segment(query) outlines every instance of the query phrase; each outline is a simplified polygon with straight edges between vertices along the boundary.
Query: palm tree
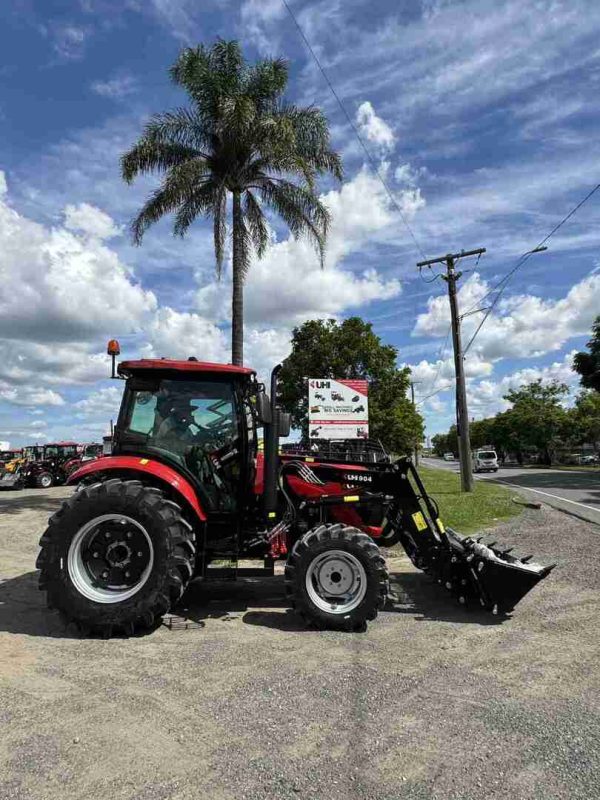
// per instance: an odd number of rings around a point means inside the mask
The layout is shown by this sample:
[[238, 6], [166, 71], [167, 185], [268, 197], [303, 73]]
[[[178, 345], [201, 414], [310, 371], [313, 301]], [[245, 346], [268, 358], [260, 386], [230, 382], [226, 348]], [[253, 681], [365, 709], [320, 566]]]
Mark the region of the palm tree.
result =
[[153, 116], [136, 144], [121, 159], [122, 178], [130, 184], [139, 173], [158, 173], [163, 177], [160, 187], [151, 195], [131, 225], [134, 241], [139, 245], [147, 228], [167, 214], [174, 213], [174, 235], [183, 236], [197, 216], [212, 217], [217, 278], [221, 275], [226, 240], [228, 197], [232, 197], [232, 363], [243, 364], [243, 288], [253, 250], [260, 258], [268, 247], [269, 233], [264, 211], [266, 207], [282, 218], [295, 238], [305, 234], [314, 242], [322, 263], [330, 215], [316, 193], [316, 177], [328, 173], [342, 179], [341, 157], [331, 149], [327, 120], [318, 108], [302, 108], [284, 101], [283, 95], [288, 79], [287, 63], [281, 59], [267, 59], [250, 66], [244, 58], [237, 41], [219, 41], [211, 47], [184, 48], [170, 70], [171, 79], [188, 93], [190, 105]]

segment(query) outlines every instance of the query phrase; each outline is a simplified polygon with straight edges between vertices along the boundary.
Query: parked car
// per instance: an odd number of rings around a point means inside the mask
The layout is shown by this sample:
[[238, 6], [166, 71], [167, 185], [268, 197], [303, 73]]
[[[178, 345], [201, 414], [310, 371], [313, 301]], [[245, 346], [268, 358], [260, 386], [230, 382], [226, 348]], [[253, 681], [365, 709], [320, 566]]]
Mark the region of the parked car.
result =
[[498, 472], [498, 461], [496, 451], [489, 449], [481, 449], [472, 452], [472, 464], [473, 472], [482, 472], [486, 471], [493, 472]]
[[443, 456], [443, 460], [446, 461], [454, 461], [454, 454], [452, 453], [445, 453]]
[[598, 456], [594, 454], [587, 455], [582, 455], [579, 459], [579, 463], [582, 465], [592, 465], [600, 463], [600, 460]]

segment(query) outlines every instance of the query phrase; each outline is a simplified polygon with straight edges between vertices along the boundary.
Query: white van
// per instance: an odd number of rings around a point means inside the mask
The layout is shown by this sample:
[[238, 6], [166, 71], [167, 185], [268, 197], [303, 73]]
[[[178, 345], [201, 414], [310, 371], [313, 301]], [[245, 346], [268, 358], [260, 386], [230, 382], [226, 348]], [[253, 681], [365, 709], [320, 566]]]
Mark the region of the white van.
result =
[[498, 463], [496, 451], [490, 449], [474, 450], [472, 454], [473, 471], [476, 472], [491, 471], [496, 472], [498, 469]]

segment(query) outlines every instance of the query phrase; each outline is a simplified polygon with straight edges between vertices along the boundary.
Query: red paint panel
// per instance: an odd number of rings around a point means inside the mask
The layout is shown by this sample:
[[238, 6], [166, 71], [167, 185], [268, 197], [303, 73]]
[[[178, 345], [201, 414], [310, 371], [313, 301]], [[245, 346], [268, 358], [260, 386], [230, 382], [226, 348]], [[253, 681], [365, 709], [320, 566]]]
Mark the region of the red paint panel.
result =
[[96, 472], [102, 472], [113, 469], [130, 470], [150, 474], [169, 484], [185, 499], [195, 512], [201, 521], [206, 521], [206, 515], [199, 503], [195, 492], [191, 484], [174, 469], [157, 461], [135, 456], [108, 456], [99, 460], [87, 463], [68, 477], [67, 484], [75, 483], [84, 477], [91, 475]]
[[246, 367], [208, 362], [175, 360], [169, 359], [141, 359], [121, 362], [118, 367], [119, 374], [130, 371], [154, 369], [190, 372], [229, 373], [244, 375], [254, 375], [256, 371]]
[[[313, 498], [325, 495], [345, 494], [349, 495], [356, 494], [358, 487], [351, 489], [345, 488], [342, 484], [334, 482], [328, 482], [322, 485], [317, 485], [306, 482], [300, 477], [287, 474], [286, 479], [291, 490], [299, 497]], [[382, 527], [366, 525], [354, 505], [342, 503], [338, 506], [333, 506], [328, 509], [333, 520], [358, 528], [373, 537], [381, 536]]]
[[298, 461], [306, 463], [312, 468], [321, 467], [331, 468], [355, 472], [369, 471], [369, 467], [363, 465], [355, 464], [331, 463], [317, 461], [315, 457], [302, 455], [295, 455], [291, 453], [289, 454], [282, 454], [280, 457], [282, 461]]
[[256, 467], [253, 493], [259, 496], [263, 494], [264, 486], [264, 452], [258, 452], [256, 459]]

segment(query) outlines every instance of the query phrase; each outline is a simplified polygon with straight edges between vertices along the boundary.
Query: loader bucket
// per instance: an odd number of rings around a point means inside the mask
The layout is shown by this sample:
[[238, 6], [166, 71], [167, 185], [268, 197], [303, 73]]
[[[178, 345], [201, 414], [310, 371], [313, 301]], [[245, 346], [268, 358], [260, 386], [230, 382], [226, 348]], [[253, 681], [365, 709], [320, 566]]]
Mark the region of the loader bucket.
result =
[[4, 472], [0, 478], [0, 489], [15, 489], [21, 487], [21, 476], [18, 470], [15, 473]]
[[497, 614], [509, 614], [522, 598], [552, 571], [555, 564], [545, 565], [531, 562], [532, 556], [527, 554], [520, 556], [515, 554], [513, 548], [500, 545], [493, 536], [463, 537], [442, 524], [437, 505], [428, 494], [414, 466], [405, 460], [400, 460], [395, 466], [401, 477], [396, 493], [396, 501], [403, 511], [389, 518], [398, 535], [398, 539], [415, 565], [430, 575], [447, 589], [463, 604], [473, 604]]
[[505, 614], [510, 612], [524, 596], [551, 572], [555, 564], [546, 565], [530, 562], [531, 555], [521, 558], [510, 554], [511, 548], [499, 547], [496, 542], [485, 544], [482, 536], [478, 539], [459, 537], [454, 531], [446, 530], [447, 540], [453, 552], [462, 551], [463, 570], [468, 572], [467, 583], [462, 585], [471, 589], [470, 593], [477, 596], [481, 605], [496, 614]]

